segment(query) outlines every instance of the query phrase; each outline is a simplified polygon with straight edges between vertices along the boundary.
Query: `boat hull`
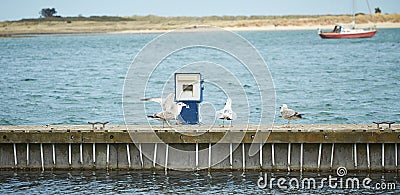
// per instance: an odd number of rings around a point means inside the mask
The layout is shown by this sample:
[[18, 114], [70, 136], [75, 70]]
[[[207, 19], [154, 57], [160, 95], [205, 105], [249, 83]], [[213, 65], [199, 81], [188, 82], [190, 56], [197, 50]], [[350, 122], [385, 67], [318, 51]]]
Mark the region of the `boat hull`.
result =
[[353, 33], [343, 33], [327, 32], [323, 32], [319, 33], [319, 36], [324, 39], [338, 39], [355, 38], [369, 38], [373, 37], [376, 33], [378, 31], [374, 30], [370, 30], [372, 31], [361, 32]]

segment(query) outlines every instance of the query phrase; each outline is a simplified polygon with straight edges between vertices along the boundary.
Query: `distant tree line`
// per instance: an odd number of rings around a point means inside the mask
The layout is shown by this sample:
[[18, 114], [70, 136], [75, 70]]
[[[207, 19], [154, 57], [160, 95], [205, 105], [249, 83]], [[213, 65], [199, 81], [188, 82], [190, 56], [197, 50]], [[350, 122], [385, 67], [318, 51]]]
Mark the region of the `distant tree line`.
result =
[[[237, 16], [219, 16], [213, 15], [215, 16], [193, 17], [186, 16], [166, 17], [158, 16], [154, 15], [140, 16], [137, 15], [129, 17], [109, 16], [95, 16], [85, 17], [81, 15], [77, 17], [62, 17], [57, 15], [57, 10], [54, 8], [43, 8], [39, 13], [41, 19], [60, 21], [67, 20], [68, 24], [74, 21], [132, 21], [150, 21], [154, 23], [174, 20], [177, 21], [195, 21], [199, 22], [206, 21], [225, 21], [248, 20], [260, 20], [283, 19], [295, 19], [304, 17], [313, 18], [317, 18], [321, 16], [315, 15], [297, 15], [275, 16], [269, 16], [259, 15], [245, 16], [241, 15]], [[375, 8], [375, 14], [381, 14], [381, 9], [378, 7]], [[356, 13], [356, 15], [366, 15], [363, 13]], [[33, 20], [35, 19], [22, 19], [25, 21]]]
[[378, 6], [376, 9], [375, 7], [375, 14], [381, 14], [381, 10]]
[[53, 17], [61, 17], [59, 16], [55, 16], [55, 15], [57, 12], [55, 8], [44, 8], [39, 12], [40, 16], [40, 17], [44, 18]]

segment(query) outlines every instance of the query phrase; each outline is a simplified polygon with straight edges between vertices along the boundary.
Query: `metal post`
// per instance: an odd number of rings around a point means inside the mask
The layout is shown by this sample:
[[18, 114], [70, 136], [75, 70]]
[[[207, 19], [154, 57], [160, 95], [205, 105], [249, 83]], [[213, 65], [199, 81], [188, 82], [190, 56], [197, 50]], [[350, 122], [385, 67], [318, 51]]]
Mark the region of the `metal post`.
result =
[[287, 166], [289, 173], [290, 171], [291, 157], [291, 143], [288, 143], [288, 158], [287, 156], [288, 164], [287, 163], [288, 168]]
[[275, 156], [274, 143], [272, 143], [271, 146], [271, 152], [272, 162], [272, 166], [275, 166]]
[[302, 172], [303, 168], [303, 143], [301, 143], [301, 146], [300, 151], [301, 149], [300, 154], [300, 172]]
[[369, 143], [367, 143], [367, 164], [369, 170], [370, 168], [370, 150]]
[[232, 147], [232, 143], [230, 143], [230, 166], [232, 170], [233, 164], [233, 157], [232, 152], [233, 154]]
[[168, 168], [167, 169], [168, 162], [169, 148], [169, 144], [166, 144], [166, 149], [165, 164], [165, 172], [166, 172]]
[[56, 156], [55, 145], [53, 142], [52, 147], [52, 152], [53, 156], [52, 154], [53, 158], [53, 163], [55, 166], [56, 162]]
[[83, 145], [84, 144], [80, 143], [80, 163], [83, 164]]
[[243, 171], [245, 171], [245, 146], [243, 142], [242, 145], [242, 159], [243, 167]]
[[72, 151], [71, 143], [69, 143], [68, 153], [69, 165], [73, 164], [72, 163], [72, 153], [71, 155]]
[[211, 149], [212, 145], [213, 144], [209, 143], [208, 159], [208, 168], [211, 168]]
[[142, 147], [141, 143], [139, 143], [139, 155], [142, 168], [144, 166], [143, 161]]
[[355, 143], [353, 144], [354, 152], [354, 165], [356, 169], [357, 167], [357, 144]]
[[157, 150], [157, 143], [155, 143], [154, 150], [153, 163], [153, 167], [157, 166], [156, 165]]
[[199, 161], [199, 154], [198, 143], [196, 143], [196, 152], [195, 161], [195, 165], [196, 169], [198, 169]]
[[321, 161], [322, 151], [322, 143], [319, 144], [318, 159], [318, 170], [320, 170]]
[[130, 143], [126, 144], [127, 155], [128, 167], [131, 168], [131, 164], [130, 149], [129, 144]]
[[44, 172], [45, 168], [44, 170], [44, 158], [43, 149], [43, 145], [44, 144], [40, 143], [40, 148], [41, 162], [42, 171]]
[[331, 152], [331, 158], [330, 167], [332, 170], [333, 165], [334, 155], [334, 147], [335, 143], [332, 143]]
[[93, 150], [93, 163], [95, 166], [96, 160], [96, 147], [94, 142], [93, 144], [93, 148], [92, 146]]
[[29, 143], [27, 143], [26, 150], [27, 150], [26, 159], [26, 164], [29, 165], [29, 152], [30, 154], [29, 149]]
[[399, 144], [395, 143], [395, 163], [396, 169], [398, 166], [398, 145]]
[[259, 158], [260, 162], [259, 163], [261, 168], [263, 165], [263, 145], [264, 144], [260, 143]]
[[384, 156], [385, 152], [385, 145], [386, 144], [382, 143], [382, 158], [381, 156], [382, 160], [382, 168], [385, 168], [385, 154]]
[[110, 150], [109, 144], [107, 144], [106, 147], [106, 166], [108, 170], [109, 164]]
[[16, 167], [18, 163], [17, 158], [17, 150], [16, 145], [17, 144], [13, 143], [13, 147], [14, 159], [14, 163]]

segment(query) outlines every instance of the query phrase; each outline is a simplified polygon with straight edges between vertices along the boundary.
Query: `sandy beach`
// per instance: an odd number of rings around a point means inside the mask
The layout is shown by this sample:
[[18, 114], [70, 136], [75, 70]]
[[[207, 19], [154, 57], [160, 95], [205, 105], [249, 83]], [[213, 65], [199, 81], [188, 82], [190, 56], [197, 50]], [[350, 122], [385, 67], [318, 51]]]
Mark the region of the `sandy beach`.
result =
[[[348, 15], [334, 16], [329, 15], [325, 16], [260, 16], [256, 17], [228, 16], [219, 17], [215, 16], [209, 17], [164, 17], [154, 16], [118, 17], [102, 17], [101, 20], [97, 18], [93, 19], [92, 17], [88, 18], [57, 18], [31, 19], [16, 21], [6, 21], [0, 22], [0, 37], [9, 37], [13, 35], [44, 34], [62, 34], [85, 33], [161, 33], [170, 31], [175, 29], [208, 26], [219, 27], [227, 30], [236, 31], [257, 31], [280, 30], [305, 30], [332, 29], [335, 24], [340, 23], [349, 23], [352, 17]], [[400, 14], [391, 14], [387, 15], [376, 15], [373, 17], [365, 15], [357, 16], [357, 27], [365, 27], [376, 26], [378, 29], [383, 28], [400, 28]]]
[[[299, 26], [275, 26], [271, 25], [269, 26], [259, 26], [237, 27], [224, 27], [221, 29], [232, 31], [267, 31], [286, 30], [305, 30], [332, 29], [334, 25], [321, 25]], [[170, 30], [126, 30], [109, 32], [107, 33], [118, 34], [148, 33], [163, 33], [171, 31], [172, 29]], [[376, 28], [380, 29], [395, 28], [400, 28], [400, 23], [377, 23], [379, 24], [375, 24]], [[367, 27], [367, 24], [364, 24], [365, 27]]]

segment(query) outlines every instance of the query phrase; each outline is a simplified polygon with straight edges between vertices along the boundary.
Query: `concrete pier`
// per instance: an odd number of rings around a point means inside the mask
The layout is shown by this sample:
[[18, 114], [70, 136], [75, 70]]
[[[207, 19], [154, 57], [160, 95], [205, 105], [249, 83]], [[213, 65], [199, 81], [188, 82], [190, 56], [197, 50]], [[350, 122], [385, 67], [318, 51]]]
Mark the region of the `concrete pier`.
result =
[[[143, 126], [137, 125], [127, 126], [123, 125], [119, 126], [92, 127], [91, 125], [73, 126], [0, 126], [0, 169], [7, 170], [23, 169], [58, 170], [73, 169], [84, 170], [107, 169], [111, 170], [160, 169], [178, 169], [182, 170], [217, 169], [289, 171], [326, 171], [335, 170], [339, 167], [345, 167], [350, 171], [380, 171], [389, 172], [398, 170], [399, 157], [398, 144], [400, 140], [400, 125], [392, 124], [390, 129], [388, 125], [364, 124], [366, 125], [292, 125], [288, 127], [280, 125], [271, 126], [236, 125], [232, 128], [213, 127], [211, 130], [201, 126], [187, 126], [179, 127], [184, 131], [177, 131], [159, 126]], [[249, 155], [251, 145], [261, 148], [255, 155]], [[269, 135], [263, 140], [255, 140], [257, 132]], [[231, 137], [241, 138], [240, 140], [227, 138], [227, 132]], [[179, 149], [188, 153], [175, 153]]]

